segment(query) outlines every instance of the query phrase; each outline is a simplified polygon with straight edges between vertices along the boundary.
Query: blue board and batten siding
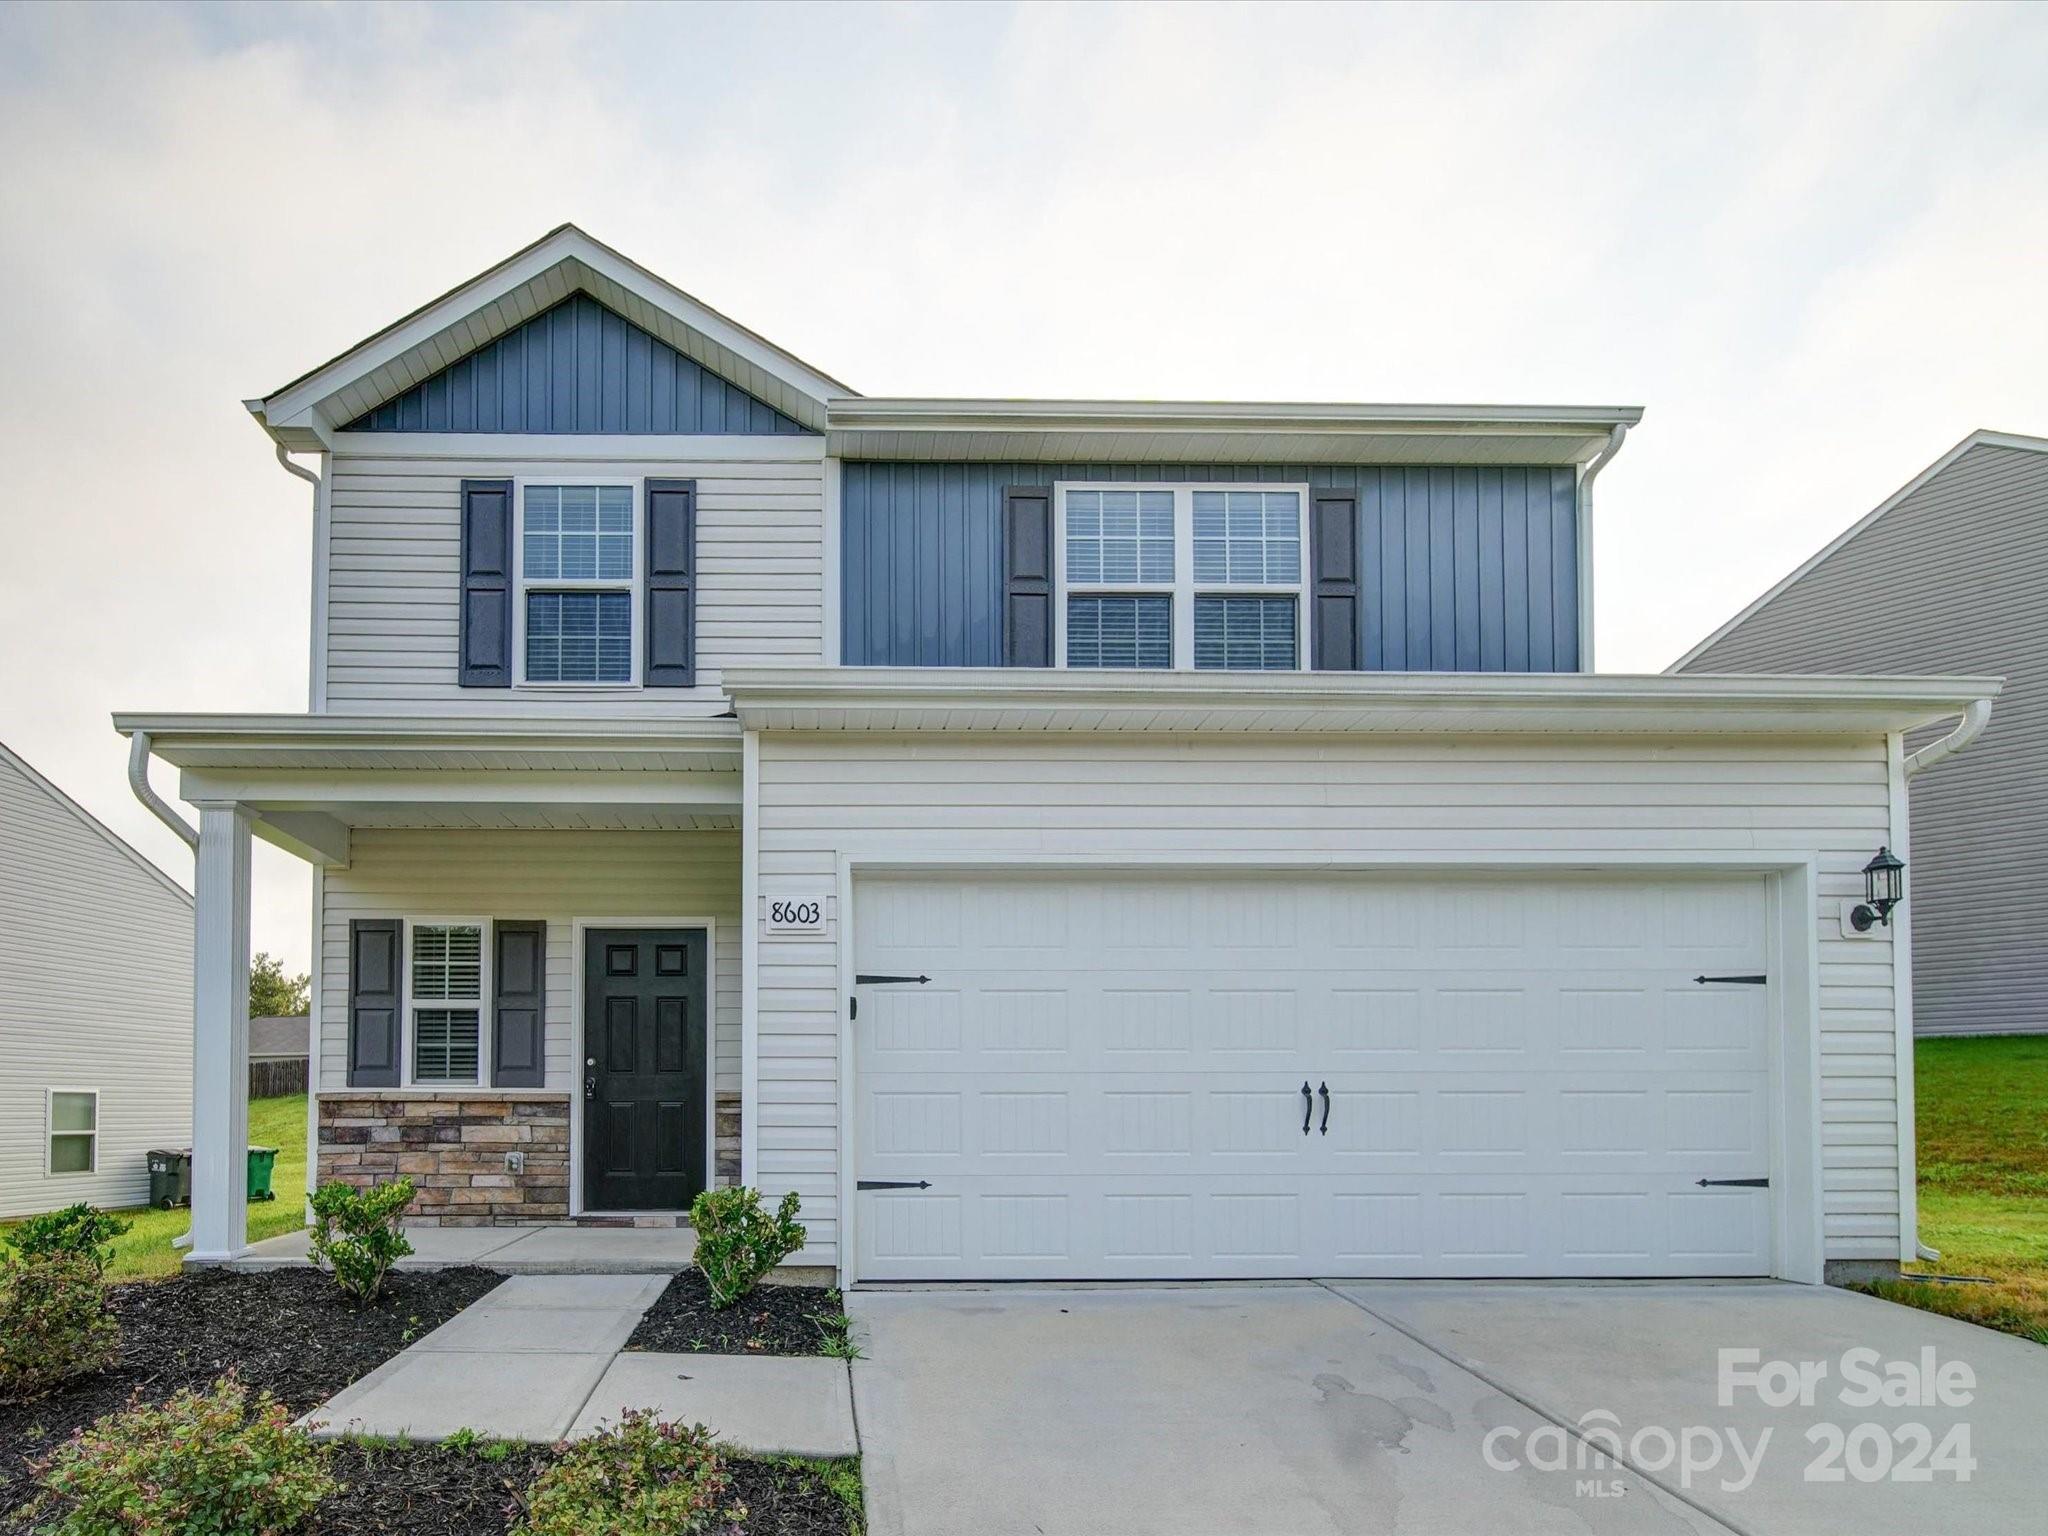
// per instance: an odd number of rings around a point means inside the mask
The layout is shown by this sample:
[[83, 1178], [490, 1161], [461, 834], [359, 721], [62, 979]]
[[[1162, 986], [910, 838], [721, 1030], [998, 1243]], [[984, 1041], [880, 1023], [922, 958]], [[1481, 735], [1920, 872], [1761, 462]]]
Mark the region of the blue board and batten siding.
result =
[[1548, 672], [1577, 670], [1579, 621], [1576, 480], [1571, 468], [969, 464], [849, 462], [842, 481], [842, 656], [847, 665], [1000, 666], [1003, 662], [1002, 491], [1007, 486], [1048, 486], [1057, 481], [1288, 482], [1359, 491], [1360, 657], [1366, 671]]
[[400, 432], [797, 435], [809, 429], [588, 297], [577, 293], [349, 424], [349, 432]]

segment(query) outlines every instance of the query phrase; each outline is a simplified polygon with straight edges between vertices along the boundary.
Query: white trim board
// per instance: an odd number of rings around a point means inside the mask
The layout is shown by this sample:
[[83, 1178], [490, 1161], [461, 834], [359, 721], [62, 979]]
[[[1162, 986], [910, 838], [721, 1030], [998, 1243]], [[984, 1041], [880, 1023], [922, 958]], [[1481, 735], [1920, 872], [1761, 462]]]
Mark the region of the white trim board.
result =
[[1819, 882], [1818, 858], [1808, 850], [1758, 850], [1724, 853], [1655, 850], [1585, 854], [1512, 851], [1482, 854], [1411, 851], [1369, 856], [1267, 855], [1240, 861], [1204, 855], [1023, 855], [995, 853], [839, 855], [837, 863], [838, 1093], [836, 1281], [842, 1288], [856, 1283], [858, 1146], [855, 1141], [854, 1024], [847, 1002], [854, 994], [858, 875], [887, 873], [1206, 872], [1232, 877], [1303, 873], [1522, 872], [1540, 874], [1753, 873], [1771, 877], [1768, 922], [1771, 1029], [1772, 1275], [1806, 1285], [1823, 1283], [1825, 1270], [1822, 1195], [1818, 925], [1813, 921]]

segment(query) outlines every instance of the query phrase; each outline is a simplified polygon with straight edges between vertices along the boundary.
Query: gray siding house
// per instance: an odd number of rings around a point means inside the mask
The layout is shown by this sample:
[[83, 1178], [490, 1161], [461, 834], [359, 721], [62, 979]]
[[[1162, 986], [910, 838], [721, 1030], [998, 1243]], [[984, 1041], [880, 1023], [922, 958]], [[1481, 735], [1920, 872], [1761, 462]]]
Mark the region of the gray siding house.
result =
[[190, 895], [5, 746], [0, 744], [0, 986], [0, 1218], [36, 1213], [83, 1201], [110, 1208], [141, 1204], [147, 1197], [146, 1150], [187, 1144], [191, 1130], [193, 900]]
[[2048, 894], [2041, 877], [2048, 864], [2048, 439], [1976, 431], [1673, 665], [1673, 673], [1967, 673], [2005, 678], [1992, 724], [1982, 739], [1952, 765], [1912, 782], [1913, 1024], [1921, 1036], [2048, 1031]]
[[[1916, 1253], [1903, 929], [1844, 925], [1877, 848], [1907, 842], [1904, 737], [1994, 697], [1987, 678], [1619, 676], [1592, 671], [1593, 484], [1642, 413], [1633, 406], [867, 397], [567, 225], [247, 407], [285, 465], [312, 483], [311, 707], [304, 715], [122, 713], [139, 787], [197, 848], [194, 1260], [222, 1261], [242, 1248], [249, 841], [257, 837], [314, 865], [311, 1161], [322, 1179], [419, 1178], [414, 1219], [459, 1224], [681, 1219], [696, 1191], [735, 1180], [803, 1202], [798, 1278], [853, 1280], [1769, 1274], [1807, 1282]], [[173, 767], [196, 828], [147, 787], [150, 760]]]

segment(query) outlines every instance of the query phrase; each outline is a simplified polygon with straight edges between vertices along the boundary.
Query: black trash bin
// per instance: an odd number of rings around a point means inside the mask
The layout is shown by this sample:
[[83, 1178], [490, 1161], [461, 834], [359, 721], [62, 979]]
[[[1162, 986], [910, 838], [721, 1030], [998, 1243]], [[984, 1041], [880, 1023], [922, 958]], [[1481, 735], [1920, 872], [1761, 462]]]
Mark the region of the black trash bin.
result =
[[178, 1205], [189, 1205], [191, 1198], [191, 1157], [189, 1149], [153, 1149], [146, 1153], [150, 1182], [149, 1202], [158, 1209], [169, 1210]]

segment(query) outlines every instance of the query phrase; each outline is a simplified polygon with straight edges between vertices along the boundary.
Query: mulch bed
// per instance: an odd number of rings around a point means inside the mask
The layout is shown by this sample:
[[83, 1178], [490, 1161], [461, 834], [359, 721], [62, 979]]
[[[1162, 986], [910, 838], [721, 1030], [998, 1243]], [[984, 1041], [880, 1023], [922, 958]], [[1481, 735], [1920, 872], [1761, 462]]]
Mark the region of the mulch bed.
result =
[[838, 1292], [814, 1287], [762, 1285], [726, 1311], [713, 1311], [708, 1287], [701, 1272], [691, 1269], [676, 1276], [644, 1315], [625, 1346], [628, 1351], [679, 1352], [796, 1356], [825, 1354], [824, 1344], [840, 1332], [845, 1309]]
[[376, 1306], [360, 1310], [350, 1307], [329, 1276], [305, 1268], [256, 1273], [203, 1270], [165, 1280], [108, 1287], [108, 1304], [122, 1326], [121, 1357], [116, 1367], [30, 1403], [0, 1404], [0, 1534], [27, 1529], [14, 1515], [35, 1492], [25, 1467], [70, 1433], [126, 1406], [137, 1391], [144, 1401], [162, 1401], [182, 1388], [202, 1388], [232, 1368], [249, 1386], [270, 1391], [295, 1415], [314, 1408], [495, 1287], [503, 1276], [476, 1268], [391, 1274]]
[[[520, 1510], [519, 1494], [551, 1461], [551, 1449], [535, 1446], [454, 1448], [444, 1445], [400, 1446], [343, 1441], [334, 1444], [330, 1469], [344, 1488], [321, 1505], [301, 1536], [502, 1536], [511, 1530]], [[795, 1464], [731, 1459], [734, 1495], [749, 1510], [745, 1528], [750, 1536], [847, 1536], [853, 1525], [848, 1509], [814, 1472]]]

